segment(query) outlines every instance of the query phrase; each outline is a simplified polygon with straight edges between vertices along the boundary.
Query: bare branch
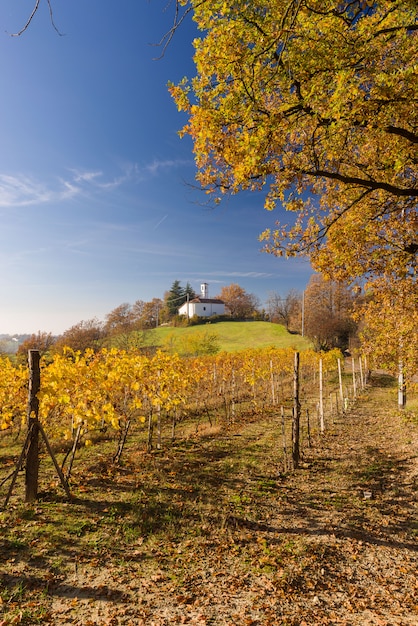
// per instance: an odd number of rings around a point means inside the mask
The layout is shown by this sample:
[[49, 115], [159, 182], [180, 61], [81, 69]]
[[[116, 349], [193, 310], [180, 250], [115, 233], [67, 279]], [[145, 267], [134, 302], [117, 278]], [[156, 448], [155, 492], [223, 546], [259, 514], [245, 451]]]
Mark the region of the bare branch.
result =
[[19, 36], [25, 32], [28, 28], [32, 21], [35, 15], [38, 10], [40, 4], [40, 0], [36, 0], [36, 2], [31, 14], [28, 19], [26, 23], [20, 31], [16, 33], [11, 34], [11, 36], [15, 37]]
[[180, 5], [179, 0], [176, 0], [175, 5], [173, 24], [171, 28], [165, 33], [161, 39], [157, 44], [152, 44], [158, 47], [162, 47], [162, 51], [160, 55], [153, 60], [159, 60], [163, 58], [167, 49], [171, 42], [177, 30], [181, 25], [190, 13], [202, 4], [206, 3], [206, 0], [200, 0], [202, 1], [194, 6], [195, 7], [189, 6], [184, 9], [183, 13], [180, 14]]
[[[41, 0], [36, 0], [34, 7], [31, 13], [24, 26], [18, 32], [10, 34], [13, 37], [17, 37], [22, 35], [29, 27], [32, 21], [40, 6]], [[51, 3], [51, 0], [46, 0], [48, 5], [51, 23], [54, 29], [58, 35], [63, 36], [63, 33], [60, 32], [57, 27], [54, 20], [53, 11]]]

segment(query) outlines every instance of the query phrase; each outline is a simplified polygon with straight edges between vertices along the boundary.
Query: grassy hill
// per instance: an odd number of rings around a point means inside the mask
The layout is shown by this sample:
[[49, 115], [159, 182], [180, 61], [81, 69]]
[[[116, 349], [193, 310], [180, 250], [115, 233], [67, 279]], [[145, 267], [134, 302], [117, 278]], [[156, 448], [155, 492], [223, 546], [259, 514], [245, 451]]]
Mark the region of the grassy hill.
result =
[[161, 346], [172, 343], [174, 347], [189, 342], [194, 336], [211, 335], [216, 335], [218, 344], [221, 351], [232, 352], [253, 348], [257, 348], [273, 346], [281, 348], [291, 347], [301, 350], [311, 347], [311, 342], [299, 335], [289, 333], [283, 326], [262, 321], [246, 322], [231, 322], [210, 323], [188, 327], [160, 327], [153, 332], [153, 344]]

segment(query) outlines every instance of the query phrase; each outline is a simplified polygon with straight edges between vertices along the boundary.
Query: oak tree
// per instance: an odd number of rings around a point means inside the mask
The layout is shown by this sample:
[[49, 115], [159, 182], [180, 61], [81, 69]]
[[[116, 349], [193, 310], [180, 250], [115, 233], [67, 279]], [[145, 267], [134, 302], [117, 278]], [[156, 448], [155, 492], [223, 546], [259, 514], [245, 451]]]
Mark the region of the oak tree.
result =
[[152, 301], [145, 303], [142, 319], [144, 328], [154, 328], [158, 326], [163, 322], [167, 321], [166, 320], [164, 308], [164, 303], [162, 299], [158, 298], [153, 298]]
[[51, 352], [57, 339], [50, 333], [38, 331], [38, 333], [32, 335], [26, 339], [18, 346], [17, 353], [17, 362], [27, 362], [29, 350], [38, 350], [41, 356], [44, 356]]
[[320, 274], [315, 274], [311, 277], [305, 292], [304, 301], [304, 328], [306, 336], [310, 338], [316, 349], [327, 350], [337, 347], [343, 349], [349, 348], [349, 339], [355, 335], [356, 326], [352, 318], [354, 304], [356, 300], [356, 293], [346, 284], [342, 282], [327, 280]]
[[418, 164], [418, 42], [417, 6], [415, 0], [209, 0], [190, 0], [187, 4], [202, 34], [195, 42], [196, 77], [169, 87], [179, 109], [188, 112], [188, 121], [181, 132], [193, 138], [198, 182], [219, 201], [223, 195], [250, 189], [264, 192], [266, 210], [282, 206], [289, 211], [289, 224], [279, 224], [261, 234], [267, 250], [277, 255], [308, 255], [314, 268], [333, 280], [377, 280], [375, 288], [390, 290], [379, 301], [382, 307], [392, 293], [416, 290]]
[[238, 319], [242, 319], [250, 317], [255, 313], [259, 305], [258, 297], [253, 294], [249, 293], [243, 288], [237, 284], [233, 283], [229, 285], [222, 287], [220, 294], [216, 297], [224, 302], [232, 317]]
[[418, 367], [418, 292], [412, 277], [394, 284], [387, 276], [377, 279], [364, 296], [366, 302], [356, 313], [357, 319], [362, 322], [361, 334], [363, 351], [369, 355], [371, 366], [377, 366], [396, 372], [401, 365], [405, 371], [405, 379], [410, 381], [416, 374]]
[[92, 349], [98, 351], [102, 347], [105, 335], [102, 322], [96, 318], [93, 318], [88, 320], [83, 320], [68, 329], [56, 340], [55, 347], [57, 351], [61, 350], [65, 347], [70, 347], [75, 351], [79, 351], [83, 352], [88, 349]]
[[224, 193], [267, 188], [265, 206], [271, 210], [279, 203], [297, 213], [296, 222], [289, 227], [266, 232], [272, 250], [278, 254], [309, 253], [316, 267], [327, 270], [331, 259], [333, 278], [380, 272], [387, 273], [388, 264], [395, 273], [408, 271], [418, 249], [416, 226], [418, 115], [418, 75], [416, 3], [410, 0], [262, 0], [192, 1], [195, 20], [205, 36], [195, 41], [197, 76], [190, 82], [185, 80], [171, 89], [179, 107], [189, 112], [189, 121], [182, 131], [193, 137], [199, 180], [209, 191]]
[[124, 333], [129, 333], [133, 328], [133, 316], [132, 305], [128, 303], [122, 303], [106, 315], [104, 329], [106, 335], [116, 335]]
[[267, 305], [270, 322], [283, 324], [287, 330], [301, 330], [301, 322], [302, 298], [301, 294], [294, 289], [292, 289], [283, 297], [276, 292], [270, 292], [268, 298]]

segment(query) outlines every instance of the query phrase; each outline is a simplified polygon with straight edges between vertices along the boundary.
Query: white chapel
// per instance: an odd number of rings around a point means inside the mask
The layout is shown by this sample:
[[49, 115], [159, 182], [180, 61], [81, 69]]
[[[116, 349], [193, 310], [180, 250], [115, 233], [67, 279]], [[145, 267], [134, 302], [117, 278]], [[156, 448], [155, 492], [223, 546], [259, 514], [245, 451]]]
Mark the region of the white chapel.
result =
[[222, 300], [209, 298], [208, 287], [208, 283], [201, 283], [201, 295], [185, 302], [178, 310], [179, 315], [184, 315], [190, 318], [195, 316], [200, 317], [208, 317], [225, 314], [225, 304]]

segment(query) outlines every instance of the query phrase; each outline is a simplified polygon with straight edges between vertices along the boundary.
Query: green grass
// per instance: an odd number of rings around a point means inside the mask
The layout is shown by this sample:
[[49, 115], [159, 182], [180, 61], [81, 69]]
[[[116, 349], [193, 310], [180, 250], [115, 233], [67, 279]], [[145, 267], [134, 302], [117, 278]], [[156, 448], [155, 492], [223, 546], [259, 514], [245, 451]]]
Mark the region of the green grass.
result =
[[247, 322], [227, 322], [209, 323], [188, 327], [161, 327], [153, 331], [153, 340], [157, 346], [166, 346], [171, 343], [174, 347], [179, 342], [185, 341], [194, 334], [206, 333], [217, 335], [220, 351], [234, 352], [251, 348], [273, 347], [284, 348], [290, 347], [301, 350], [311, 347], [311, 342], [297, 334], [291, 334], [281, 325], [261, 321]]

